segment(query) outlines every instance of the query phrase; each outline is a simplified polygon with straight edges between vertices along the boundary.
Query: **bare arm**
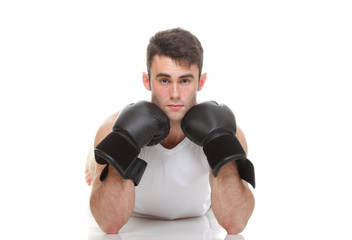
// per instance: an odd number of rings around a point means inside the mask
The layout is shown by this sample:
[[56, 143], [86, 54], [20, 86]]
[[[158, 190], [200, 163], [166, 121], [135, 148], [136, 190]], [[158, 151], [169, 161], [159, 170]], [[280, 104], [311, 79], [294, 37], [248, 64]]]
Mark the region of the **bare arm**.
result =
[[[254, 207], [254, 197], [246, 182], [240, 179], [236, 162], [230, 162], [221, 168], [216, 178], [210, 172], [210, 183], [212, 191], [211, 195], [212, 207], [215, 216], [222, 227], [230, 234], [236, 234], [243, 231], [246, 226], [249, 219], [252, 214]], [[238, 127], [237, 132], [237, 137], [245, 151], [247, 154], [247, 144], [243, 133]]]
[[[128, 220], [132, 213], [134, 206], [134, 201], [135, 193], [133, 181], [129, 179], [127, 180], [123, 179], [117, 171], [113, 167], [109, 166], [109, 174], [102, 183], [99, 178], [102, 171], [105, 166], [97, 164], [92, 186], [92, 189], [90, 199], [90, 206], [92, 213], [100, 228], [107, 233], [118, 233], [121, 228]], [[102, 139], [112, 131], [112, 126], [116, 117], [117, 117], [118, 113], [108, 118], [99, 129], [96, 135], [94, 146], [98, 145]]]

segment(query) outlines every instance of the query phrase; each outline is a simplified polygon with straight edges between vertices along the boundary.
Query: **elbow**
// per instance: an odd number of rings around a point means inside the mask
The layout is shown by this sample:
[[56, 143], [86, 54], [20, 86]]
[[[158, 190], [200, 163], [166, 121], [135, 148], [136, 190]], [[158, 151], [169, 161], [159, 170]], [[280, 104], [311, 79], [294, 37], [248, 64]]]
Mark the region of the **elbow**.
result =
[[234, 234], [238, 234], [242, 232], [243, 232], [247, 225], [247, 222], [233, 222], [231, 223], [227, 224], [229, 225], [224, 226], [224, 228], [227, 232], [230, 235]]
[[104, 233], [109, 234], [118, 234], [122, 228], [127, 222], [127, 220], [125, 221], [119, 220], [121, 221], [111, 219], [109, 220], [97, 221], [97, 223], [99, 227]]
[[101, 230], [103, 232], [107, 234], [118, 234], [121, 229], [128, 221], [129, 217], [127, 214], [123, 213], [114, 213], [111, 211], [107, 210], [103, 208], [94, 201], [91, 200], [93, 199], [91, 196], [90, 206], [91, 212], [97, 224]]
[[93, 211], [93, 208], [92, 211], [91, 211], [94, 217], [97, 224], [101, 230], [102, 231], [107, 234], [118, 234], [122, 227], [127, 223], [128, 219], [126, 218], [119, 218], [115, 216], [109, 216], [97, 214], [97, 212]]
[[123, 227], [120, 225], [116, 225], [110, 224], [104, 225], [103, 224], [99, 225], [100, 228], [104, 233], [109, 234], [118, 234], [120, 230]]
[[127, 220], [120, 219], [120, 220], [113, 219], [107, 220], [109, 219], [105, 219], [103, 220], [97, 221], [97, 223], [100, 228], [104, 233], [109, 234], [118, 234], [123, 226], [127, 223]]

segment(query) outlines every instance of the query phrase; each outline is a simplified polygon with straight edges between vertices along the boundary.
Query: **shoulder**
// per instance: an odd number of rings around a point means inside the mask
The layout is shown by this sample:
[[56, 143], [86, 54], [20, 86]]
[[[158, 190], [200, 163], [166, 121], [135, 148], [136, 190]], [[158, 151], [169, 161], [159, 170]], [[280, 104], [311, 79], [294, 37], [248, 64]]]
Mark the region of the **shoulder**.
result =
[[119, 111], [118, 111], [107, 118], [101, 125], [98, 129], [96, 134], [94, 142], [94, 146], [97, 146], [108, 134], [112, 132], [112, 127], [119, 113]]
[[247, 155], [248, 153], [248, 148], [246, 139], [244, 134], [240, 127], [237, 126], [237, 129], [236, 136], [240, 143], [241, 143], [242, 147], [246, 153]]

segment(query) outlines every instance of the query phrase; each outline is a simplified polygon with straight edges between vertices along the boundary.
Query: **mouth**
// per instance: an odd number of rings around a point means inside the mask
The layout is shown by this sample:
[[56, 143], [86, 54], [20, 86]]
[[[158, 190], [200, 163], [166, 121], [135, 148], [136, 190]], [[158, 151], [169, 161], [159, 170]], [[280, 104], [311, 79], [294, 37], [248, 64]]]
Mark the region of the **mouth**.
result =
[[166, 105], [173, 110], [178, 110], [182, 108], [183, 106], [184, 105], [174, 104], [168, 104], [170, 105]]

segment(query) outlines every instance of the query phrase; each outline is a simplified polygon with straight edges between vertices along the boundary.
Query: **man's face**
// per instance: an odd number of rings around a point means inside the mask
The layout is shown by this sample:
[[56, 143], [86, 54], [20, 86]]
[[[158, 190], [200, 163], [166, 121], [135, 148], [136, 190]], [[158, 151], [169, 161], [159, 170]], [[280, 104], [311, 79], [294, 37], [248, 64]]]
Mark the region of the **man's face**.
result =
[[180, 122], [187, 111], [196, 104], [196, 99], [197, 91], [201, 91], [206, 79], [206, 74], [202, 74], [199, 82], [199, 70], [196, 64], [189, 66], [186, 64], [178, 63], [168, 57], [155, 55], [153, 59], [150, 70], [150, 80], [145, 72], [143, 75], [143, 82], [146, 88], [152, 92], [152, 102], [159, 106], [168, 116], [171, 122]]

